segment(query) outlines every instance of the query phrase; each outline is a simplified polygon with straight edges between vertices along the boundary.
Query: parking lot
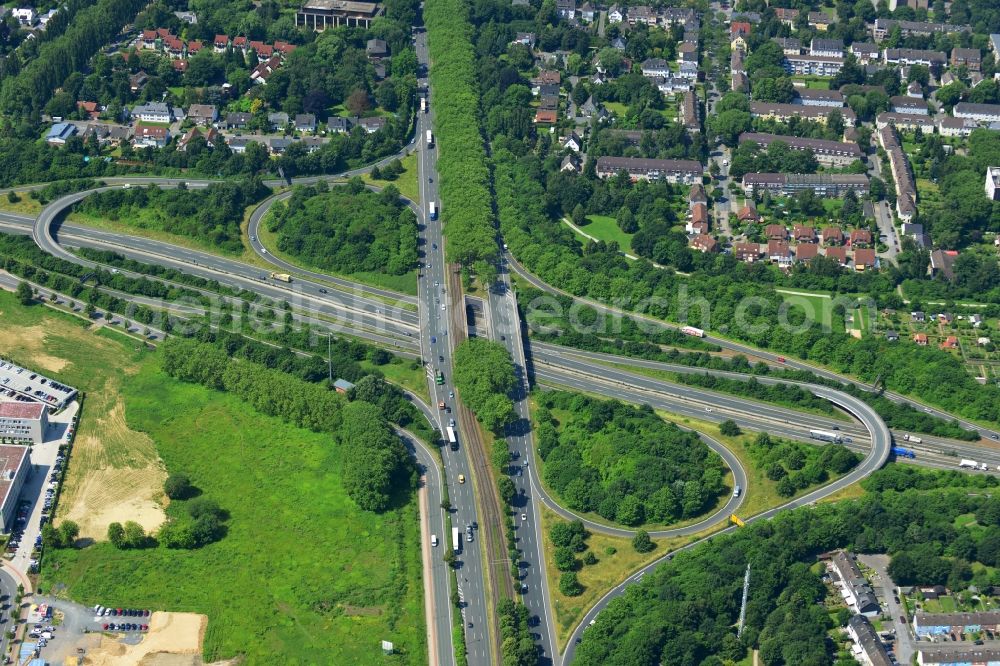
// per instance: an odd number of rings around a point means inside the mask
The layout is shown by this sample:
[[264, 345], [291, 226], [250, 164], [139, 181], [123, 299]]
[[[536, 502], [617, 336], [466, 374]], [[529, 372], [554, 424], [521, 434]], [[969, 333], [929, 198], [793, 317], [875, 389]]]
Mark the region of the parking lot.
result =
[[[85, 655], [102, 644], [102, 637], [112, 635], [127, 644], [138, 644], [145, 634], [151, 614], [148, 609], [114, 609], [115, 615], [105, 615], [102, 607], [100, 616], [94, 608], [47, 596], [35, 596], [28, 618], [25, 642], [34, 644], [39, 657], [50, 663], [63, 663], [67, 657]], [[120, 624], [135, 628], [119, 629]], [[132, 615], [124, 615], [126, 610]]]

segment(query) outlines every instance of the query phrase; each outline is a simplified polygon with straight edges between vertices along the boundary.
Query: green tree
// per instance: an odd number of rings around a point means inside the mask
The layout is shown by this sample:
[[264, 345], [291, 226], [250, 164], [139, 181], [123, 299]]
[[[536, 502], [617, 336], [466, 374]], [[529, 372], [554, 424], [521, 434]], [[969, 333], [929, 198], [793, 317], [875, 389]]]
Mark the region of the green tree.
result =
[[20, 304], [26, 306], [32, 304], [34, 300], [34, 294], [31, 285], [25, 281], [19, 281], [15, 294], [15, 296]]
[[559, 582], [559, 592], [565, 596], [572, 597], [578, 596], [583, 593], [584, 589], [580, 583], [575, 572], [569, 571], [561, 574]]
[[75, 543], [79, 535], [79, 527], [76, 522], [69, 520], [63, 520], [59, 526], [58, 531], [60, 538], [61, 547], [72, 547]]
[[113, 522], [108, 526], [107, 535], [108, 539], [116, 548], [121, 549], [128, 547], [128, 543], [126, 537], [124, 529], [121, 523]]
[[639, 530], [633, 538], [632, 541], [632, 545], [635, 550], [640, 553], [645, 553], [650, 552], [656, 547], [655, 543], [651, 540], [648, 533], [644, 530]]
[[735, 421], [731, 419], [727, 419], [720, 424], [720, 434], [727, 436], [737, 436], [743, 433]]
[[134, 549], [143, 547], [146, 543], [146, 534], [144, 529], [141, 525], [134, 521], [127, 521], [124, 525], [123, 529], [126, 546]]
[[573, 551], [567, 547], [556, 548], [554, 556], [555, 560], [556, 568], [562, 571], [575, 571], [578, 567], [578, 562]]
[[184, 499], [189, 496], [192, 491], [192, 487], [190, 479], [186, 474], [180, 473], [169, 475], [164, 484], [164, 491], [168, 498], [173, 499]]

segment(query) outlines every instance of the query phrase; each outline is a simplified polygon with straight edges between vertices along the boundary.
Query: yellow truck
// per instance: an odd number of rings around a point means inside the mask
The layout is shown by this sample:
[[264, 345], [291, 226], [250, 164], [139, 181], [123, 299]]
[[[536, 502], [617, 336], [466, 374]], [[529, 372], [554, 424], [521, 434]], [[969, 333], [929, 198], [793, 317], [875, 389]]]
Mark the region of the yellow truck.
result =
[[269, 278], [281, 281], [290, 283], [292, 281], [292, 277], [288, 273], [283, 273], [271, 272]]

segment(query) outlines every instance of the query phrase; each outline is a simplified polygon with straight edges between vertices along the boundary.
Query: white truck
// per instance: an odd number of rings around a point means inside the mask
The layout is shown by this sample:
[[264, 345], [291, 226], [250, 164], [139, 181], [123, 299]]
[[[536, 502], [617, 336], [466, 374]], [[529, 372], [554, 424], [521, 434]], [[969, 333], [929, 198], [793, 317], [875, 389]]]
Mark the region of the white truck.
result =
[[917, 444], [922, 443], [922, 438], [908, 434], [904, 434], [903, 437], [904, 441]]
[[976, 461], [967, 459], [961, 459], [959, 465], [960, 467], [965, 468], [975, 469], [979, 467], [978, 463]]
[[427, 130], [426, 133], [426, 140], [428, 148], [433, 146], [433, 135], [431, 130]]
[[453, 550], [454, 554], [459, 555], [461, 548], [461, 544], [460, 531], [458, 527], [452, 527], [452, 534]]

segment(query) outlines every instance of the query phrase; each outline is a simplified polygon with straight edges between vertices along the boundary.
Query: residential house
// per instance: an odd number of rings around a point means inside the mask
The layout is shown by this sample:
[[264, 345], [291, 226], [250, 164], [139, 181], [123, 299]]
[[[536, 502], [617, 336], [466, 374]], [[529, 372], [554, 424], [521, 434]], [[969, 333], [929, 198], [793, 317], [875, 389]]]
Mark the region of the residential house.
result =
[[575, 18], [576, 12], [576, 4], [575, 0], [556, 0], [556, 10], [560, 17], [566, 19], [571, 20]]
[[856, 143], [804, 138], [800, 137], [747, 132], [739, 135], [739, 143], [752, 142], [765, 149], [775, 142], [783, 143], [793, 150], [811, 151], [820, 163], [829, 166], [846, 166], [857, 160], [863, 160], [864, 154]]
[[779, 8], [774, 8], [775, 17], [785, 25], [789, 27], [794, 27], [794, 24], [799, 15], [799, 10], [795, 9]]
[[707, 204], [708, 200], [704, 186], [700, 183], [696, 183], [691, 186], [689, 193], [689, 205], [693, 205], [698, 203]]
[[192, 104], [188, 109], [186, 113], [187, 118], [193, 121], [195, 124], [205, 126], [213, 124], [218, 120], [218, 112], [215, 105], [197, 104]]
[[38, 16], [36, 12], [33, 8], [15, 8], [11, 10], [10, 14], [12, 18], [16, 19], [21, 26], [30, 28], [38, 22]]
[[148, 81], [148, 76], [144, 71], [139, 71], [129, 76], [130, 91], [134, 94], [142, 90]]
[[213, 50], [217, 53], [221, 53], [225, 51], [230, 45], [230, 41], [228, 36], [223, 34], [215, 35], [213, 42]]
[[843, 67], [845, 58], [837, 56], [803, 55], [786, 55], [784, 59], [784, 68], [790, 74], [801, 76], [809, 76], [832, 77], [837, 75]]
[[765, 227], [765, 236], [770, 240], [786, 240], [789, 235], [785, 226], [780, 224], [770, 224]]
[[739, 92], [744, 94], [748, 94], [750, 89], [748, 76], [741, 72], [734, 72], [731, 76], [731, 90], [735, 92]]
[[171, 108], [167, 103], [161, 102], [148, 102], [148, 103], [137, 105], [132, 109], [131, 116], [137, 120], [145, 122], [166, 123], [170, 123], [172, 119], [172, 113]]
[[924, 132], [933, 132], [935, 125], [933, 119], [926, 115], [918, 114], [890, 112], [883, 112], [877, 116], [875, 125], [877, 129], [882, 129], [890, 125], [900, 129], [911, 131], [919, 128]]
[[918, 81], [912, 81], [907, 87], [906, 91], [906, 95], [914, 99], [923, 99], [925, 94], [921, 85]]
[[985, 188], [986, 197], [994, 202], [1000, 200], [1000, 167], [987, 167], [986, 171]]
[[568, 149], [578, 154], [583, 148], [583, 141], [575, 131], [573, 131], [563, 140], [562, 145], [564, 149]]
[[979, 123], [987, 123], [1000, 122], [1000, 105], [994, 104], [979, 104], [964, 102], [960, 102], [953, 107], [953, 117], [973, 120]]
[[693, 133], [700, 132], [699, 109], [694, 93], [689, 90], [683, 93], [680, 108], [682, 125], [687, 131]]
[[696, 44], [687, 43], [683, 43], [677, 46], [678, 54], [678, 59], [682, 62], [698, 63], [698, 48]]
[[716, 252], [718, 248], [718, 243], [712, 236], [705, 234], [699, 234], [690, 238], [689, 245], [692, 249], [704, 253], [709, 253]]
[[854, 262], [855, 270], [860, 272], [877, 266], [877, 259], [875, 249], [865, 248], [854, 250]]
[[929, 270], [932, 276], [940, 274], [948, 280], [955, 281], [954, 264], [958, 256], [958, 252], [954, 250], [945, 250], [937, 249], [931, 252]]
[[316, 118], [314, 114], [297, 114], [294, 119], [294, 130], [302, 132], [315, 132], [317, 127]]
[[996, 649], [976, 646], [969, 646], [964, 649], [956, 650], [954, 645], [936, 647], [920, 647], [917, 654], [918, 662], [921, 666], [991, 666], [1000, 663], [1000, 650]]
[[926, 320], [926, 314], [922, 311], [914, 311], [910, 313], [911, 319], [914, 323], [924, 323]]
[[731, 38], [738, 36], [747, 36], [751, 34], [752, 28], [751, 23], [744, 21], [733, 21], [730, 25], [730, 34]]
[[98, 104], [92, 101], [77, 101], [77, 108], [81, 110], [90, 120], [95, 120], [100, 116], [101, 110]]
[[558, 114], [557, 110], [537, 108], [534, 124], [555, 125], [558, 121]]
[[830, 246], [839, 246], [844, 244], [844, 236], [842, 230], [838, 227], [834, 227], [830, 226], [823, 229], [821, 233], [821, 239], [824, 244]]
[[149, 147], [160, 148], [166, 146], [169, 140], [169, 131], [167, 127], [146, 125], [142, 123], [136, 123], [133, 141], [133, 146], [137, 148]]
[[608, 22], [614, 24], [623, 22], [625, 17], [625, 12], [622, 7], [616, 4], [611, 6], [608, 11], [607, 16]]
[[224, 125], [226, 129], [246, 129], [253, 117], [252, 114], [245, 112], [231, 112], [226, 115]]
[[289, 115], [284, 112], [273, 112], [268, 114], [268, 124], [272, 131], [277, 131], [282, 130], [287, 127], [290, 121]]
[[733, 255], [738, 261], [742, 261], [748, 263], [752, 263], [758, 260], [762, 254], [760, 245], [756, 243], [741, 242], [733, 244]]
[[953, 350], [959, 348], [959, 342], [957, 336], [947, 336], [943, 342], [939, 346], [940, 349], [945, 350]]
[[898, 26], [903, 37], [912, 35], [925, 36], [963, 32], [967, 32], [971, 30], [969, 26], [900, 20], [878, 18], [873, 25], [873, 36], [876, 42], [880, 42], [886, 39], [894, 28]]
[[644, 61], [641, 65], [641, 70], [644, 77], [667, 77], [672, 75], [672, 71], [667, 61], [661, 58], [651, 58]]
[[893, 113], [899, 113], [923, 115], [929, 115], [927, 103], [922, 99], [916, 99], [907, 95], [894, 96], [889, 99]]
[[928, 346], [928, 336], [923, 333], [917, 333], [913, 335], [913, 342], [919, 346]]
[[662, 179], [672, 183], [692, 184], [701, 181], [703, 174], [703, 168], [700, 162], [689, 160], [668, 160], [603, 156], [598, 158], [596, 166], [597, 177], [606, 178], [614, 176], [623, 170], [634, 180], [657, 180]]
[[786, 241], [778, 240], [769, 240], [767, 246], [767, 258], [772, 262], [776, 263], [780, 266], [787, 267], [791, 265], [793, 261], [793, 256], [789, 245]]
[[860, 196], [868, 194], [869, 182], [865, 174], [794, 174], [772, 173], [748, 173], [743, 176], [742, 185], [748, 195], [752, 195], [758, 192], [769, 191], [772, 195], [789, 196], [804, 190], [812, 190], [819, 198], [840, 198], [850, 191]]
[[697, 203], [692, 205], [690, 213], [691, 217], [686, 226], [687, 233], [707, 233], [709, 226], [709, 217], [707, 205], [704, 203]]
[[823, 32], [827, 31], [834, 20], [827, 14], [821, 11], [810, 11], [807, 16], [808, 24], [818, 31]]
[[578, 18], [583, 22], [588, 23], [592, 23], [596, 17], [597, 11], [591, 3], [586, 2], [578, 8], [577, 13]]
[[891, 342], [898, 342], [900, 338], [898, 332], [892, 330], [888, 330], [885, 334], [886, 341]]
[[389, 56], [389, 50], [386, 41], [379, 39], [369, 39], [366, 44], [366, 55], [370, 58], [381, 58]]
[[824, 90], [808, 88], [801, 88], [795, 90], [796, 96], [793, 100], [793, 103], [800, 104], [807, 106], [819, 106], [831, 108], [840, 108], [844, 106], [845, 99], [842, 92], [835, 90]]
[[767, 118], [786, 122], [792, 118], [805, 119], [825, 124], [831, 112], [835, 110], [840, 113], [846, 126], [853, 127], [857, 120], [856, 116], [850, 108], [836, 109], [820, 106], [809, 106], [797, 104], [785, 104], [765, 102], [751, 101], [750, 107], [751, 116], [755, 118]]
[[796, 38], [787, 38], [777, 37], [772, 39], [782, 48], [784, 55], [792, 55], [794, 56], [801, 55], [802, 51], [802, 45], [800, 40]]
[[794, 225], [792, 233], [792, 238], [798, 243], [810, 243], [815, 241], [816, 237], [815, 229], [813, 227], [801, 225]]
[[866, 247], [871, 245], [872, 241], [872, 235], [870, 231], [866, 229], [855, 229], [850, 232], [848, 240], [848, 245], [853, 248], [858, 247]]
[[752, 199], [747, 198], [745, 201], [744, 206], [740, 208], [737, 214], [737, 217], [740, 222], [759, 222], [761, 218], [757, 211], [755, 204]]
[[884, 643], [867, 617], [863, 615], [853, 615], [848, 622], [847, 632], [854, 644], [852, 651], [858, 661], [866, 666], [894, 666], [894, 662], [889, 656]]
[[370, 134], [374, 133], [384, 128], [387, 122], [385, 117], [378, 116], [356, 119], [354, 123]]
[[581, 169], [580, 158], [574, 153], [570, 153], [564, 157], [560, 165], [560, 171], [564, 171], [576, 173], [579, 173]]
[[834, 553], [830, 563], [830, 570], [839, 579], [837, 582], [842, 596], [850, 609], [861, 615], [871, 617], [880, 613], [880, 606], [870, 585], [861, 572], [855, 561], [853, 554], [839, 550]]
[[974, 120], [962, 118], [957, 118], [949, 116], [938, 116], [936, 119], [936, 125], [938, 132], [941, 136], [952, 137], [967, 137], [971, 134], [973, 130], [977, 129], [978, 125]]
[[946, 54], [940, 51], [898, 48], [889, 48], [884, 51], [883, 59], [885, 64], [889, 64], [905, 66], [919, 64], [935, 69], [940, 67], [947, 63], [947, 58]]
[[828, 39], [814, 38], [811, 43], [809, 52], [811, 56], [843, 57], [844, 53], [844, 45], [842, 40], [838, 39]]
[[818, 256], [819, 250], [819, 244], [812, 242], [801, 242], [796, 245], [794, 249], [795, 253], [795, 260], [799, 262], [808, 262]]
[[871, 43], [856, 42], [851, 45], [849, 50], [855, 57], [859, 64], [866, 65], [873, 63], [879, 62], [881, 58], [881, 52], [878, 46]]
[[204, 138], [209, 148], [214, 147], [215, 139], [221, 135], [213, 126], [203, 130], [197, 126], [192, 128], [180, 138], [177, 145], [177, 149], [184, 153], [189, 143], [196, 138], [200, 137]]
[[281, 60], [280, 56], [274, 55], [268, 59], [259, 63], [251, 73], [250, 77], [252, 82], [256, 84], [265, 85], [270, 76], [281, 66]]

